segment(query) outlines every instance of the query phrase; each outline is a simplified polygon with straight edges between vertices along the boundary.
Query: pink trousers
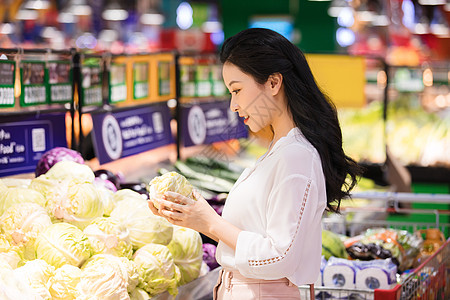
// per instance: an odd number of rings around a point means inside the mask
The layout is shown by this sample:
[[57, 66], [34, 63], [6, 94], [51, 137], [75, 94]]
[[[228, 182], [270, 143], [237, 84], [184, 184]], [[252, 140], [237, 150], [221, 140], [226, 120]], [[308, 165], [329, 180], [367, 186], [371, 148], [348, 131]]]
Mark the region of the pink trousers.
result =
[[213, 294], [214, 300], [252, 300], [256, 299], [273, 300], [281, 299], [286, 300], [300, 300], [300, 290], [286, 278], [275, 280], [267, 280], [246, 278], [236, 271], [233, 272], [222, 269], [219, 276], [216, 286], [214, 287]]

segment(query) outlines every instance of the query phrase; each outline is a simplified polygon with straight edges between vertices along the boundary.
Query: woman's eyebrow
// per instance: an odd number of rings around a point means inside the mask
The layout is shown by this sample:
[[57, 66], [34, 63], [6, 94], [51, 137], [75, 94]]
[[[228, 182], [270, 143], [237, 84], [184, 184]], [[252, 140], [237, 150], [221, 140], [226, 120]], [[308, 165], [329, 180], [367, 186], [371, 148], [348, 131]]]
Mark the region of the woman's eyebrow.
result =
[[240, 81], [232, 80], [234, 81], [230, 81], [228, 85], [231, 86], [232, 84], [242, 82]]

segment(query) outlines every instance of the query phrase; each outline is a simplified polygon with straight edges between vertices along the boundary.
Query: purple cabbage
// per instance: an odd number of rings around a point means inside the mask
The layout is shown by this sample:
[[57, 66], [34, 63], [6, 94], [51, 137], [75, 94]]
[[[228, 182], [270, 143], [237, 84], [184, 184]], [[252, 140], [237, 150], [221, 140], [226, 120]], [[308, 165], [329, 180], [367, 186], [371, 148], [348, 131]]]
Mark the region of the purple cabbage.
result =
[[37, 164], [35, 172], [36, 177], [46, 173], [53, 165], [60, 161], [73, 161], [84, 165], [84, 160], [82, 156], [79, 152], [63, 147], [56, 147], [49, 150], [42, 155]]
[[94, 181], [94, 185], [97, 187], [100, 187], [105, 188], [112, 191], [112, 192], [116, 192], [117, 191], [117, 187], [110, 181], [109, 180], [98, 177], [95, 177]]
[[110, 181], [111, 182], [115, 185], [116, 189], [119, 189], [120, 187], [120, 181], [118, 177], [112, 172], [108, 170], [104, 169], [99, 169], [94, 172], [95, 177]]
[[216, 246], [212, 244], [208, 243], [205, 243], [202, 245], [203, 249], [203, 261], [207, 264], [210, 269], [211, 270], [212, 270], [218, 267], [219, 265], [216, 260], [215, 256], [216, 250]]

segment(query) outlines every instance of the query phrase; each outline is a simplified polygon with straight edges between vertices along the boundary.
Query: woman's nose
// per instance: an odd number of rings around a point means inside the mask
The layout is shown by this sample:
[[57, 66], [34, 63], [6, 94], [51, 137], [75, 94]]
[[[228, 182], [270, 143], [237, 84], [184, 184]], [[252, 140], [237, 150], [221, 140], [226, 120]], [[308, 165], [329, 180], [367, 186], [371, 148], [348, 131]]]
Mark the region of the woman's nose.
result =
[[230, 102], [230, 110], [234, 112], [237, 112], [238, 108], [238, 106], [232, 99]]

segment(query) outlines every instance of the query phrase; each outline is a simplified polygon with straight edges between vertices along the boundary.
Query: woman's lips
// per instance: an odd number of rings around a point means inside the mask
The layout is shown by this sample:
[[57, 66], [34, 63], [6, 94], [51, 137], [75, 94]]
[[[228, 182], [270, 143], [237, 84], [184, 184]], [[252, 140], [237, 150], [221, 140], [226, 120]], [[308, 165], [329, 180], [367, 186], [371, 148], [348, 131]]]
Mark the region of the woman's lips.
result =
[[249, 118], [250, 117], [245, 117], [244, 120], [244, 124], [246, 124], [248, 122]]

